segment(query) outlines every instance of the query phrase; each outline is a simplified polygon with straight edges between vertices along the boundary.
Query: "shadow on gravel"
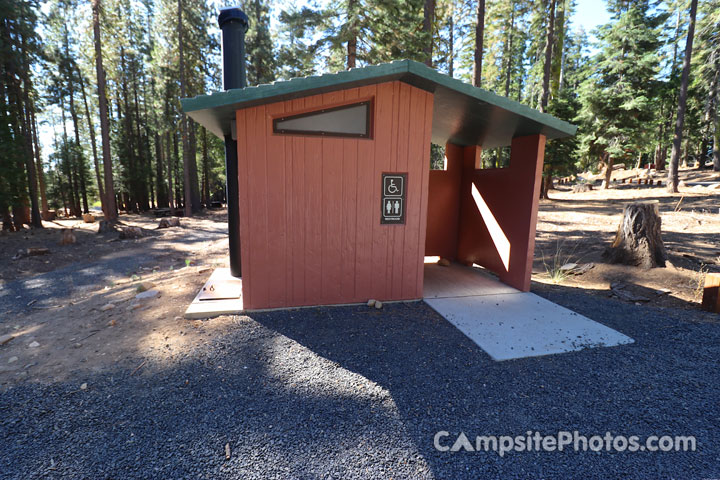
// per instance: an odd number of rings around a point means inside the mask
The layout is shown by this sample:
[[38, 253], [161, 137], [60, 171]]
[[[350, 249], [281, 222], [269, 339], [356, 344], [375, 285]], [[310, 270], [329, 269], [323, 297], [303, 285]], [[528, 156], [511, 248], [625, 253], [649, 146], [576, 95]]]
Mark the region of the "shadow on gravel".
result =
[[[494, 363], [480, 348], [423, 304], [387, 306], [382, 314], [362, 308], [353, 311], [318, 309], [289, 320], [280, 312], [252, 316], [256, 321], [294, 340], [344, 368], [368, 378], [389, 391], [409, 436], [436, 478], [472, 477], [477, 475], [539, 477], [575, 475], [583, 477], [606, 476], [609, 471], [626, 476], [714, 476], [720, 463], [718, 402], [720, 321], [702, 325], [687, 322], [692, 314], [679, 310], [665, 311], [625, 304], [614, 300], [600, 300], [561, 288], [545, 296], [635, 338], [636, 345], [593, 349], [572, 353]], [[593, 452], [512, 453], [502, 459], [496, 453], [438, 452], [433, 445], [434, 434], [442, 429], [451, 433], [449, 443], [462, 431], [473, 439], [478, 435], [521, 435], [530, 430], [547, 434], [576, 430], [588, 436], [610, 432], [627, 435], [696, 435], [701, 448], [699, 452], [597, 454]], [[708, 320], [708, 316], [699, 311], [696, 318]]]
[[[382, 311], [361, 307], [320, 308], [261, 313], [240, 319], [236, 330], [201, 352], [191, 352], [174, 367], [150, 369], [137, 377], [125, 372], [110, 372], [89, 378], [86, 392], [73, 383], [52, 386], [22, 385], [0, 394], [0, 468], [9, 478], [72, 477], [107, 478], [499, 478], [716, 477], [720, 456], [720, 322], [694, 322], [708, 319], [703, 314], [672, 309], [660, 310], [592, 297], [560, 287], [538, 293], [635, 338], [633, 345], [494, 363], [483, 351], [423, 303], [386, 305]], [[667, 453], [513, 452], [502, 458], [493, 452], [438, 452], [433, 445], [434, 434], [441, 430], [450, 432], [446, 445], [464, 431], [472, 440], [478, 435], [521, 435], [533, 430], [546, 434], [577, 430], [584, 435], [696, 435], [700, 451]], [[229, 443], [233, 457], [226, 462], [224, 444]]]

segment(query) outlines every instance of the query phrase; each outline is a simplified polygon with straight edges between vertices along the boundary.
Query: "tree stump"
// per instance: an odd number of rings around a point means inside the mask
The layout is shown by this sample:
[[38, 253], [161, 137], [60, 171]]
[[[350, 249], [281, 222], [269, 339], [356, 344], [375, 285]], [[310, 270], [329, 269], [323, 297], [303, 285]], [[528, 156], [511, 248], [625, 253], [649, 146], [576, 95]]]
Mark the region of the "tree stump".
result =
[[114, 232], [116, 231], [114, 223], [110, 221], [106, 220], [100, 220], [97, 234], [103, 234], [107, 233]]
[[648, 201], [630, 203], [625, 206], [623, 217], [612, 245], [605, 251], [603, 256], [611, 263], [618, 263], [646, 268], [665, 267], [667, 256], [661, 235], [661, 220], [658, 209], [658, 201]]
[[135, 239], [144, 237], [145, 235], [143, 231], [140, 227], [129, 226], [127, 227], [122, 227], [120, 231], [119, 238], [122, 239]]
[[581, 183], [573, 186], [572, 191], [574, 193], [582, 193], [587, 192], [593, 190], [593, 188], [592, 184], [585, 183]]
[[174, 227], [180, 226], [180, 219], [176, 217], [172, 217], [168, 218], [162, 218], [159, 222], [158, 229]]
[[61, 235], [60, 245], [64, 245], [75, 244], [77, 241], [76, 237], [72, 229], [63, 229]]

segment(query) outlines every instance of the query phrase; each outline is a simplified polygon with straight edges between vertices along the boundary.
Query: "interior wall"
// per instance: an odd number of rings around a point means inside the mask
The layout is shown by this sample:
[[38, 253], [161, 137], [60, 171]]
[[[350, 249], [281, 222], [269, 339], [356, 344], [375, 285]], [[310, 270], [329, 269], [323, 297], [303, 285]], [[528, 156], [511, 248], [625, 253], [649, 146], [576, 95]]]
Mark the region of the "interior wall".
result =
[[[423, 253], [425, 243], [433, 94], [396, 81], [242, 109], [236, 112], [238, 148], [241, 248], [243, 271], [243, 296], [245, 309], [364, 302], [371, 298], [382, 300], [418, 299], [422, 297]], [[374, 105], [373, 139], [360, 139], [272, 134], [272, 118], [351, 102], [373, 97]], [[380, 225], [382, 172], [408, 172], [406, 225]]]
[[[458, 237], [458, 259], [463, 262], [473, 262], [497, 273], [501, 281], [522, 291], [529, 291], [533, 257], [542, 166], [544, 157], [545, 137], [541, 135], [514, 138], [512, 143], [510, 167], [501, 169], [474, 169], [477, 162], [477, 147], [467, 147], [462, 150], [463, 166], [461, 185], [459, 232]], [[494, 222], [484, 220], [476, 199], [473, 195], [473, 185], [499, 227], [494, 238], [488, 225]], [[498, 242], [498, 237], [507, 239], [509, 249], [504, 262], [502, 253], [502, 241]]]
[[427, 228], [425, 251], [425, 256], [438, 256], [452, 260], [457, 259], [458, 231], [458, 226], [460, 206], [460, 187], [462, 176], [462, 156], [463, 148], [452, 144], [446, 144], [446, 170], [430, 170], [429, 174]]

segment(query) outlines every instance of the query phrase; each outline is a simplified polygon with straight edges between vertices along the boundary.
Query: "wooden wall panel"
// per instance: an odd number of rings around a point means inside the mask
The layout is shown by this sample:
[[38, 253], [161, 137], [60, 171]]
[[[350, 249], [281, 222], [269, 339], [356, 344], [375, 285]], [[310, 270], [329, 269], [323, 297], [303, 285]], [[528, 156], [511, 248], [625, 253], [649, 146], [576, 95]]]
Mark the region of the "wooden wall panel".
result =
[[[242, 275], [246, 278], [252, 278], [252, 268], [247, 248], [242, 248], [242, 239], [247, 237], [250, 231], [249, 222], [249, 215], [242, 214], [247, 210], [250, 203], [248, 182], [248, 165], [247, 142], [237, 142], [238, 154], [238, 193], [240, 209], [240, 225]], [[238, 110], [236, 113], [236, 126], [238, 133], [238, 138], [247, 138], [247, 110]], [[243, 295], [245, 303], [251, 301], [249, 289], [243, 282]]]
[[[285, 143], [290, 140], [285, 137], [266, 144], [265, 161], [266, 184], [264, 189], [267, 193], [267, 246], [268, 256], [277, 251], [282, 261], [273, 261], [266, 256], [266, 268], [269, 279], [283, 279], [287, 270], [287, 261], [286, 244], [287, 230], [285, 220], [286, 193], [285, 186]], [[287, 304], [287, 290], [284, 285], [275, 292], [267, 292], [268, 303], [269, 307], [279, 307]], [[284, 113], [284, 102], [267, 105], [266, 114], [270, 116], [277, 116]], [[269, 127], [266, 122], [258, 122], [264, 129]], [[264, 135], [270, 134], [265, 130]]]
[[[545, 137], [539, 134], [512, 139], [510, 168], [479, 170], [474, 169], [475, 154], [474, 147], [466, 147], [461, 192], [460, 221], [458, 239], [458, 256], [461, 261], [477, 263], [497, 273], [501, 281], [522, 291], [529, 291], [530, 285], [540, 185], [544, 155]], [[479, 211], [471, 192], [474, 184], [510, 245], [508, 267], [504, 264], [487, 225]], [[512, 201], [508, 201], [508, 192], [512, 192]]]
[[[255, 309], [310, 305], [364, 302], [368, 299], [393, 300], [422, 298], [422, 268], [425, 238], [430, 141], [433, 95], [399, 81], [380, 84], [243, 109], [237, 112], [243, 276], [243, 291], [246, 308]], [[345, 103], [368, 98], [374, 101], [374, 134], [372, 140], [272, 134], [272, 117]], [[380, 225], [381, 173], [408, 172], [406, 225]]]
[[438, 256], [452, 260], [457, 259], [458, 226], [460, 206], [460, 191], [462, 175], [462, 147], [448, 143], [446, 147], [446, 170], [434, 170], [429, 172], [429, 184], [428, 191], [429, 199], [427, 219], [427, 230], [425, 248], [425, 255], [432, 256]]
[[[374, 188], [376, 177], [374, 169], [376, 141], [357, 141], [357, 147], [358, 155], [356, 176], [357, 180], [357, 192], [356, 217], [357, 221], [355, 247], [356, 245], [355, 276], [355, 298], [360, 299], [373, 297], [374, 274], [373, 261], [373, 249], [374, 241], [373, 237], [375, 220], [379, 223], [379, 215], [374, 208]], [[377, 85], [358, 88], [360, 98], [375, 97], [375, 118], [377, 118]], [[377, 137], [377, 119], [374, 127], [375, 137]]]
[[[426, 235], [428, 218], [429, 188], [429, 177], [430, 171], [429, 166], [431, 150], [431, 145], [429, 141], [423, 142], [423, 149], [422, 158], [424, 158], [426, 163], [421, 169], [422, 180], [420, 206], [421, 210], [417, 248], [420, 253], [424, 251], [425, 239]], [[432, 122], [433, 116], [434, 100], [432, 95], [425, 95], [424, 101], [425, 105], [425, 110], [423, 130], [425, 139], [430, 139], [432, 134]], [[420, 262], [417, 269], [416, 287], [417, 289], [416, 296], [423, 297], [424, 263], [424, 255], [420, 255]]]

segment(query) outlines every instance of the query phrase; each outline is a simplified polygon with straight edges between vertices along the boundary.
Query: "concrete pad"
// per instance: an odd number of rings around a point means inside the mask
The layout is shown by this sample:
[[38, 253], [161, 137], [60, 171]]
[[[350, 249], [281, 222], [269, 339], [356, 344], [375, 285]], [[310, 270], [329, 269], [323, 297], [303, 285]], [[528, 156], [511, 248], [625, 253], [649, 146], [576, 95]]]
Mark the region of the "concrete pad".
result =
[[574, 351], [592, 347], [611, 346], [633, 343], [633, 339], [612, 329], [531, 293], [508, 293], [488, 295], [447, 298], [426, 298], [425, 302], [460, 330], [497, 361], [537, 356]]
[[[188, 319], [193, 319], [206, 318], [228, 314], [238, 314], [244, 312], [242, 294], [242, 279], [234, 277], [230, 274], [230, 268], [219, 268], [214, 270], [210, 277], [203, 287], [198, 293], [186, 311], [184, 317]], [[210, 292], [217, 292], [214, 299]]]
[[502, 283], [479, 267], [469, 267], [453, 263], [448, 266], [442, 266], [435, 264], [424, 264], [424, 298], [440, 298], [498, 294], [507, 293], [520, 293], [516, 289]]

